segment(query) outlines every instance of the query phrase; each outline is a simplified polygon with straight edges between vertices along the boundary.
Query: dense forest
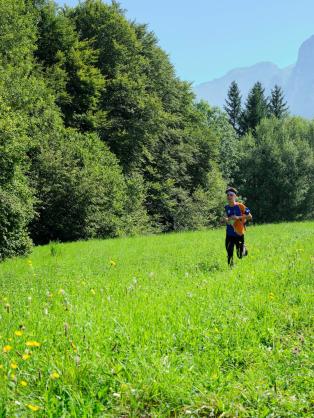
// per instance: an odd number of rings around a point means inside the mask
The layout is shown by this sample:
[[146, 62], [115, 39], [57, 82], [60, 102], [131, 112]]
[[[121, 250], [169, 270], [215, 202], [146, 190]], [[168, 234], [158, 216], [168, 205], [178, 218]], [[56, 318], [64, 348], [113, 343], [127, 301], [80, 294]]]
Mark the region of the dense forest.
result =
[[55, 240], [63, 241], [211, 227], [219, 224], [226, 185], [236, 185], [252, 211], [256, 222], [272, 222], [310, 218], [314, 215], [314, 199], [311, 187], [314, 183], [314, 122], [290, 116], [280, 88], [276, 87], [268, 99], [260, 83], [255, 83], [244, 105], [237, 84], [232, 82], [226, 102], [225, 112], [204, 102], [196, 103], [190, 84], [178, 79], [166, 53], [159, 47], [156, 36], [143, 24], [128, 21], [118, 3], [107, 4], [100, 0], [85, 0], [74, 8], [61, 8], [48, 0], [0, 0], [0, 258], [27, 253], [33, 244], [43, 244]]

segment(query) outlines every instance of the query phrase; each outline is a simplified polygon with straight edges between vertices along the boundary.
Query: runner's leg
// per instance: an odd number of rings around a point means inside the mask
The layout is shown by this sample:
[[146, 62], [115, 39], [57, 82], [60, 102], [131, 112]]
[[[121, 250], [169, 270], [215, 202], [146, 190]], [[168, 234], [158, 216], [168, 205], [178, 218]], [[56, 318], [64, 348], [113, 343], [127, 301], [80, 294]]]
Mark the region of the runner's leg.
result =
[[237, 254], [238, 258], [242, 258], [244, 254], [244, 235], [243, 235], [236, 238], [236, 246]]
[[228, 265], [231, 266], [233, 265], [233, 261], [234, 243], [234, 237], [230, 236], [227, 235], [226, 238], [225, 244], [226, 248], [228, 261]]

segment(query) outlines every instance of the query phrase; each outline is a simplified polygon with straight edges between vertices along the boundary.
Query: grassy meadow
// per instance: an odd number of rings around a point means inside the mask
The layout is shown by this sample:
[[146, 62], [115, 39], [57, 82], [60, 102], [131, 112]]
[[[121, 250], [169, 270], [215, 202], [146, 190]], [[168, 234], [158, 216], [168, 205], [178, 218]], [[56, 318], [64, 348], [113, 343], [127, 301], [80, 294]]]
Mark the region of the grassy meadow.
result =
[[50, 245], [36, 248], [29, 257], [12, 259], [0, 264], [0, 416], [5, 417], [203, 417], [314, 417], [313, 333], [314, 221], [249, 227], [245, 238], [250, 255], [242, 260], [235, 259], [235, 266], [231, 271], [227, 267], [224, 245], [224, 230], [207, 231]]

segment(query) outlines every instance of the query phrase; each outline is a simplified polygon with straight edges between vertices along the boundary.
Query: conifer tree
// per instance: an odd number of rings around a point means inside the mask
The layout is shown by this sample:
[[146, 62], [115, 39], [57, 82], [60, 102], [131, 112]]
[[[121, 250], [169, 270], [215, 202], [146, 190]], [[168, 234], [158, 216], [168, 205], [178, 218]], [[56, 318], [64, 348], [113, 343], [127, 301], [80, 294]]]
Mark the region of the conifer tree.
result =
[[241, 96], [240, 91], [238, 85], [235, 80], [233, 81], [230, 86], [228, 92], [228, 94], [224, 108], [228, 115], [230, 124], [231, 124], [237, 133], [240, 133], [240, 129], [241, 107]]
[[256, 82], [253, 87], [250, 91], [246, 102], [246, 106], [242, 114], [241, 121], [241, 126], [242, 134], [244, 134], [251, 130], [254, 135], [255, 133], [255, 129], [262, 119], [268, 116], [268, 105], [267, 100], [265, 96], [265, 90], [260, 82]]
[[277, 85], [275, 85], [271, 92], [271, 95], [269, 105], [269, 111], [270, 115], [280, 119], [284, 118], [288, 113], [288, 108], [287, 103], [285, 100], [283, 91], [281, 87]]

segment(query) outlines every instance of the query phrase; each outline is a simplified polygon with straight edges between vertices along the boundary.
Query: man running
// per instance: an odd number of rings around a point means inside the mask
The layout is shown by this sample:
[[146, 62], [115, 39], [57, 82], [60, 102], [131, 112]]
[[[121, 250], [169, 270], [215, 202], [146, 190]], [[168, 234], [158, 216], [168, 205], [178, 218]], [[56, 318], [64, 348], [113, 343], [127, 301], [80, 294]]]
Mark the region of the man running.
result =
[[245, 221], [253, 219], [250, 211], [244, 204], [236, 202], [237, 194], [237, 190], [232, 187], [228, 187], [226, 192], [228, 203], [225, 207], [226, 216], [224, 219], [227, 225], [226, 234], [226, 239], [225, 243], [228, 259], [228, 264], [231, 268], [233, 265], [233, 260], [234, 246], [236, 246], [237, 255], [239, 259], [248, 254], [244, 241]]

